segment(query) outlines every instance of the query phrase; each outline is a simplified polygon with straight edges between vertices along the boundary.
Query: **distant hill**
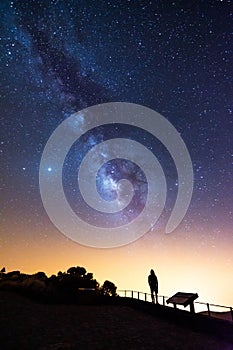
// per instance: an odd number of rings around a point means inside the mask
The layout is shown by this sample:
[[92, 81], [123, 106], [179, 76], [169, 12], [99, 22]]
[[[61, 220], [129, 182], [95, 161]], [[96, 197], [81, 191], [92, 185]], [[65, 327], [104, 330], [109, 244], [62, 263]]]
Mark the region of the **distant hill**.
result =
[[[212, 317], [213, 317], [226, 320], [231, 321], [232, 321], [232, 318], [230, 310], [229, 312], [212, 312], [211, 310], [210, 315]], [[200, 314], [208, 316], [208, 312], [206, 311], [204, 311], [199, 313]]]

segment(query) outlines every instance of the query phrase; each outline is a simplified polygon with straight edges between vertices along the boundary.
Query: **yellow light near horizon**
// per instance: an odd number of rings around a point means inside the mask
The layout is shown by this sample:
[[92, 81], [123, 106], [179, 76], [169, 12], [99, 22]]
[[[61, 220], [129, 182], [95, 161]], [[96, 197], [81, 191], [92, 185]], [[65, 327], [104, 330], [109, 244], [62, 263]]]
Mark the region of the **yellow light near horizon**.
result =
[[[93, 273], [98, 282], [102, 283], [107, 279], [115, 283], [118, 289], [130, 289], [149, 293], [149, 287], [147, 281], [147, 277], [151, 268], [155, 269], [159, 282], [159, 294], [168, 297], [179, 291], [199, 293], [199, 301], [207, 302], [229, 306], [233, 306], [233, 285], [232, 274], [233, 238], [216, 240], [215, 247], [201, 244], [200, 238], [193, 234], [189, 240], [184, 239], [185, 235], [181, 232], [168, 235], [150, 233], [139, 240], [129, 245], [114, 249], [97, 249], [81, 246], [67, 239], [56, 231], [51, 231], [42, 242], [38, 227], [38, 239], [34, 227], [33, 238], [19, 227], [17, 244], [6, 245], [1, 248], [1, 263], [9, 270], [20, 270], [27, 273], [34, 273], [42, 270], [48, 275], [55, 274], [59, 271], [65, 271], [71, 266], [84, 266], [88, 271]], [[18, 239], [26, 236], [27, 240]]]

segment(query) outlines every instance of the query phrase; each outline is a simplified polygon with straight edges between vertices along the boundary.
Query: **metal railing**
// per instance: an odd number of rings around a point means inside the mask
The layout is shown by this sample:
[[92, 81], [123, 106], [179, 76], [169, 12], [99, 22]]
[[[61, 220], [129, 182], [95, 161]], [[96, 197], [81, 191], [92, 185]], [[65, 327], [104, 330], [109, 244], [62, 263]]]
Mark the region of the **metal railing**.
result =
[[[200, 305], [205, 306], [203, 311], [201, 312], [206, 312], [209, 317], [218, 317], [214, 314], [218, 312], [216, 309], [224, 309], [229, 312], [229, 320], [233, 322], [233, 308], [229, 306], [226, 306], [215, 304], [200, 302], [195, 301], [194, 303], [196, 306]], [[120, 297], [129, 297], [147, 302], [151, 302], [152, 300], [151, 295], [152, 294], [143, 292], [131, 290], [119, 290], [117, 291]], [[166, 303], [166, 300], [170, 297], [158, 295], [158, 299], [159, 303], [165, 306], [172, 307], [171, 305]], [[214, 308], [215, 310], [212, 309]]]

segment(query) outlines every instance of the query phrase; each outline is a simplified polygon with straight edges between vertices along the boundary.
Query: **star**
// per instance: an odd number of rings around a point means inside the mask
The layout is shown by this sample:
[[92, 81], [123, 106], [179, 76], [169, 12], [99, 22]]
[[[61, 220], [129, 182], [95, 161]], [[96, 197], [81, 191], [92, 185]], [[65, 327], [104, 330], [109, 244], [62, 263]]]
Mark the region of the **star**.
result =
[[[146, 147], [156, 157], [164, 172], [168, 189], [165, 206], [159, 222], [151, 228], [149, 235], [126, 250], [146, 247], [148, 254], [144, 253], [130, 265], [121, 249], [121, 261], [131, 269], [146, 270], [149, 254], [166, 265], [163, 257], [167, 256], [167, 267], [162, 267], [171, 281], [169, 267], [175, 250], [180, 260], [173, 267], [182, 266], [184, 245], [190, 243], [190, 258], [195, 268], [206, 264], [205, 257], [212, 259], [213, 255], [208, 256], [208, 250], [217, 231], [221, 240], [214, 270], [224, 271], [224, 260], [232, 256], [232, 144], [233, 124], [231, 47], [232, 21], [231, 1], [212, 1], [210, 6], [204, 1], [192, 2], [192, 6], [186, 2], [138, 1], [109, 1], [96, 3], [84, 1], [22, 1], [1, 1], [0, 7], [2, 21], [1, 32], [1, 139], [0, 146], [2, 203], [3, 201], [4, 243], [3, 256], [14, 269], [16, 264], [15, 259], [30, 269], [37, 269], [41, 250], [46, 249], [38, 237], [47, 231], [52, 243], [54, 238], [62, 242], [58, 250], [54, 249], [49, 260], [54, 261], [68, 243], [49, 220], [41, 200], [40, 191], [39, 170], [44, 147], [56, 128], [73, 114], [78, 112], [69, 130], [72, 135], [85, 130], [88, 120], [84, 110], [91, 106], [111, 102], [128, 102], [142, 105], [157, 111], [172, 124], [182, 138], [190, 154], [194, 172], [194, 188], [191, 203], [184, 219], [172, 237], [162, 235], [168, 215], [172, 211], [182, 179], [178, 179], [176, 167], [166, 147], [150, 133], [142, 129], [118, 124], [97, 127], [82, 135], [67, 152], [62, 171], [62, 183], [67, 201], [75, 213], [90, 224], [95, 221], [96, 227], [126, 225], [142, 212], [147, 198], [148, 188], [156, 189], [158, 182], [155, 173], [153, 185], [147, 183], [144, 173], [134, 164], [124, 159], [107, 161], [110, 149], [104, 146], [98, 156], [104, 164], [95, 175], [97, 194], [105, 201], [119, 201], [119, 206], [127, 202], [127, 207], [116, 213], [106, 215], [85, 202], [78, 184], [79, 169], [88, 152], [101, 143], [114, 138], [134, 140]], [[49, 159], [43, 168], [43, 174], [52, 183], [57, 177], [56, 157], [65, 142], [67, 134], [63, 134], [60, 143], [54, 151], [54, 159]], [[29, 242], [37, 247], [35, 256], [31, 260], [22, 249], [22, 242]], [[233, 287], [228, 287], [231, 274], [216, 289], [216, 295], [220, 294], [220, 287], [231, 292]], [[77, 256], [83, 257], [83, 249], [76, 245], [70, 260], [75, 262]], [[199, 247], [206, 247], [201, 260], [195, 260], [195, 256], [202, 253], [197, 252], [196, 240]], [[122, 180], [131, 184], [133, 196], [124, 197], [127, 188]], [[214, 271], [208, 274], [206, 284], [212, 284]], [[14, 257], [11, 237], [18, 252]], [[114, 265], [116, 251], [111, 252]], [[160, 244], [164, 244], [160, 251], [155, 251]], [[87, 186], [91, 177], [88, 173], [86, 180]], [[93, 264], [100, 266], [99, 262], [93, 258]], [[92, 262], [92, 251], [87, 257]], [[33, 227], [42, 228], [39, 233]], [[173, 239], [174, 246], [169, 246]]]

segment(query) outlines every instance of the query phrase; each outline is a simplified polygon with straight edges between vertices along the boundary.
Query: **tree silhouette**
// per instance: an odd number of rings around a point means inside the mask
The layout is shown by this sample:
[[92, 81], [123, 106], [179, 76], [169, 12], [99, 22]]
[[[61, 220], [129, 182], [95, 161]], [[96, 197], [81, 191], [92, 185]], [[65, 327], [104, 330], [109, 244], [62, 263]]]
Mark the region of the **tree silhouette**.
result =
[[116, 289], [117, 291], [117, 288], [114, 283], [110, 282], [111, 281], [106, 280], [102, 286], [101, 285], [100, 292], [101, 294], [107, 296], [113, 296], [113, 297], [117, 296]]
[[87, 272], [84, 267], [75, 266], [68, 268], [67, 272], [60, 271], [55, 275], [48, 277], [45, 273], [41, 271], [31, 275], [22, 273], [19, 271], [13, 271], [5, 273], [3, 268], [0, 276], [0, 290], [15, 290], [15, 291], [39, 300], [52, 302], [79, 303], [96, 302], [99, 296], [103, 295], [106, 296], [117, 296], [116, 291], [117, 287], [110, 281], [106, 280], [101, 288], [97, 280], [93, 278], [93, 273]]
[[75, 267], [71, 267], [67, 270], [67, 274], [79, 277], [83, 277], [86, 273], [86, 269], [84, 267], [80, 267], [79, 266]]
[[0, 276], [2, 279], [3, 274], [4, 275], [6, 271], [5, 267], [3, 267], [0, 272]]
[[77, 276], [82, 277], [86, 274], [86, 269], [83, 267], [81, 267], [77, 266], [76, 271]]
[[47, 277], [45, 273], [43, 272], [38, 272], [34, 274], [34, 277], [40, 280], [47, 280]]

